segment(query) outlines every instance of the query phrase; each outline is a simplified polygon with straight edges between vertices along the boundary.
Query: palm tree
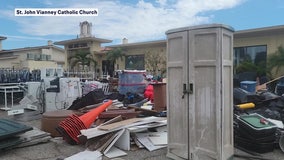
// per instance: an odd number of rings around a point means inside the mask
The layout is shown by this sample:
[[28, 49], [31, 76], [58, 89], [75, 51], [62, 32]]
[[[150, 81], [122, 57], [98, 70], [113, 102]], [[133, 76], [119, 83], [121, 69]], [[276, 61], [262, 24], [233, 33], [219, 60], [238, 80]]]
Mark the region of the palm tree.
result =
[[106, 59], [112, 62], [112, 64], [115, 64], [116, 63], [116, 59], [117, 61], [120, 57], [121, 61], [125, 55], [123, 52], [123, 49], [121, 48], [116, 48], [114, 49], [113, 49], [107, 52], [106, 55]]
[[93, 64], [95, 69], [97, 64], [97, 63], [90, 52], [82, 51], [77, 52], [74, 56], [69, 57], [69, 61], [72, 68], [73, 68], [77, 65], [79, 64], [83, 66], [83, 70], [85, 71], [85, 66], [91, 66], [89, 65]]
[[277, 50], [277, 51], [272, 54], [271, 53], [268, 57], [267, 67], [268, 65], [268, 69], [271, 73], [272, 70], [276, 72], [273, 72], [277, 75], [280, 70], [280, 68], [284, 66], [284, 50], [283, 46], [279, 46]]

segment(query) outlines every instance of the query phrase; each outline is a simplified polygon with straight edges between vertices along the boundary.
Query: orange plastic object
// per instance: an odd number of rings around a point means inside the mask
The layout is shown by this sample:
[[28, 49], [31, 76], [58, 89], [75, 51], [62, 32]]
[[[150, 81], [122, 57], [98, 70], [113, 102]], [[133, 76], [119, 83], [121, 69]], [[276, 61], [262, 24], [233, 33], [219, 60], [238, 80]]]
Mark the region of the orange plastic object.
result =
[[65, 119], [66, 120], [61, 121], [56, 129], [64, 138], [68, 143], [73, 144], [79, 144], [78, 135], [80, 135], [80, 130], [89, 128], [96, 119], [100, 113], [102, 113], [106, 108], [112, 104], [112, 100], [109, 100], [98, 107], [79, 117], [78, 116], [74, 114]]
[[86, 128], [89, 128], [99, 115], [101, 113], [108, 107], [112, 104], [112, 100], [109, 100], [98, 107], [83, 115], [78, 118], [84, 123], [84, 124]]

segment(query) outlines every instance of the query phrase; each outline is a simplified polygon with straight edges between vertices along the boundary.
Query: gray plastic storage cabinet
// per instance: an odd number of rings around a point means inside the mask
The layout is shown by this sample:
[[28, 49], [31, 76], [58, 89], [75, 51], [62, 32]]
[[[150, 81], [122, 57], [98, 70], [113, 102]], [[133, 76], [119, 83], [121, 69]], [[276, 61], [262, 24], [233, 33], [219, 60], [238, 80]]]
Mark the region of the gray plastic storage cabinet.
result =
[[214, 24], [210, 25], [205, 25], [190, 27], [174, 29], [167, 31], [167, 54], [168, 58], [167, 63], [167, 76], [168, 80], [167, 85], [168, 129], [168, 151], [167, 156], [174, 159], [207, 160], [223, 160], [232, 158], [234, 150], [233, 139], [233, 45], [233, 30], [231, 27], [219, 24]]

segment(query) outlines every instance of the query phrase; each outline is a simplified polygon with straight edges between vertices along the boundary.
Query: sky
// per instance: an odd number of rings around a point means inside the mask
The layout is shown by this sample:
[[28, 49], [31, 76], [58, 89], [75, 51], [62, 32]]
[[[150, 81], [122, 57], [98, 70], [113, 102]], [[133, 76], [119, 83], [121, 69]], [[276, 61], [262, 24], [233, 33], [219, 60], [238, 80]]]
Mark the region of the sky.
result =
[[[2, 42], [2, 49], [12, 49], [47, 45], [47, 41], [50, 40], [54, 42], [76, 38], [80, 33], [79, 23], [85, 21], [92, 23], [92, 33], [94, 37], [112, 40], [112, 43], [103, 44], [103, 46], [121, 44], [123, 38], [127, 38], [129, 43], [150, 41], [166, 39], [165, 32], [170, 29], [206, 24], [217, 23], [228, 25], [232, 27], [235, 31], [265, 27], [280, 25], [284, 25], [284, 0], [0, 0], [0, 35], [8, 38]], [[98, 9], [98, 16], [15, 16], [15, 8], [43, 8], [47, 9], [58, 8], [68, 9], [69, 8], [93, 8]]]

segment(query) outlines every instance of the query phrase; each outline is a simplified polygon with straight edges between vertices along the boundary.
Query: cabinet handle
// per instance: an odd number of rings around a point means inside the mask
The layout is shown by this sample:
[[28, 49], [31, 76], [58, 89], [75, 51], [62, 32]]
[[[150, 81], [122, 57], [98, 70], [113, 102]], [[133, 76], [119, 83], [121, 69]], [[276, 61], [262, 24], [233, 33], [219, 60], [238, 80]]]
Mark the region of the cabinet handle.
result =
[[190, 83], [189, 86], [189, 94], [193, 94], [193, 83]]
[[189, 89], [187, 89], [187, 84], [184, 83], [183, 86], [183, 92], [182, 99], [184, 99], [185, 94], [193, 94], [193, 83], [190, 83], [189, 85]]

